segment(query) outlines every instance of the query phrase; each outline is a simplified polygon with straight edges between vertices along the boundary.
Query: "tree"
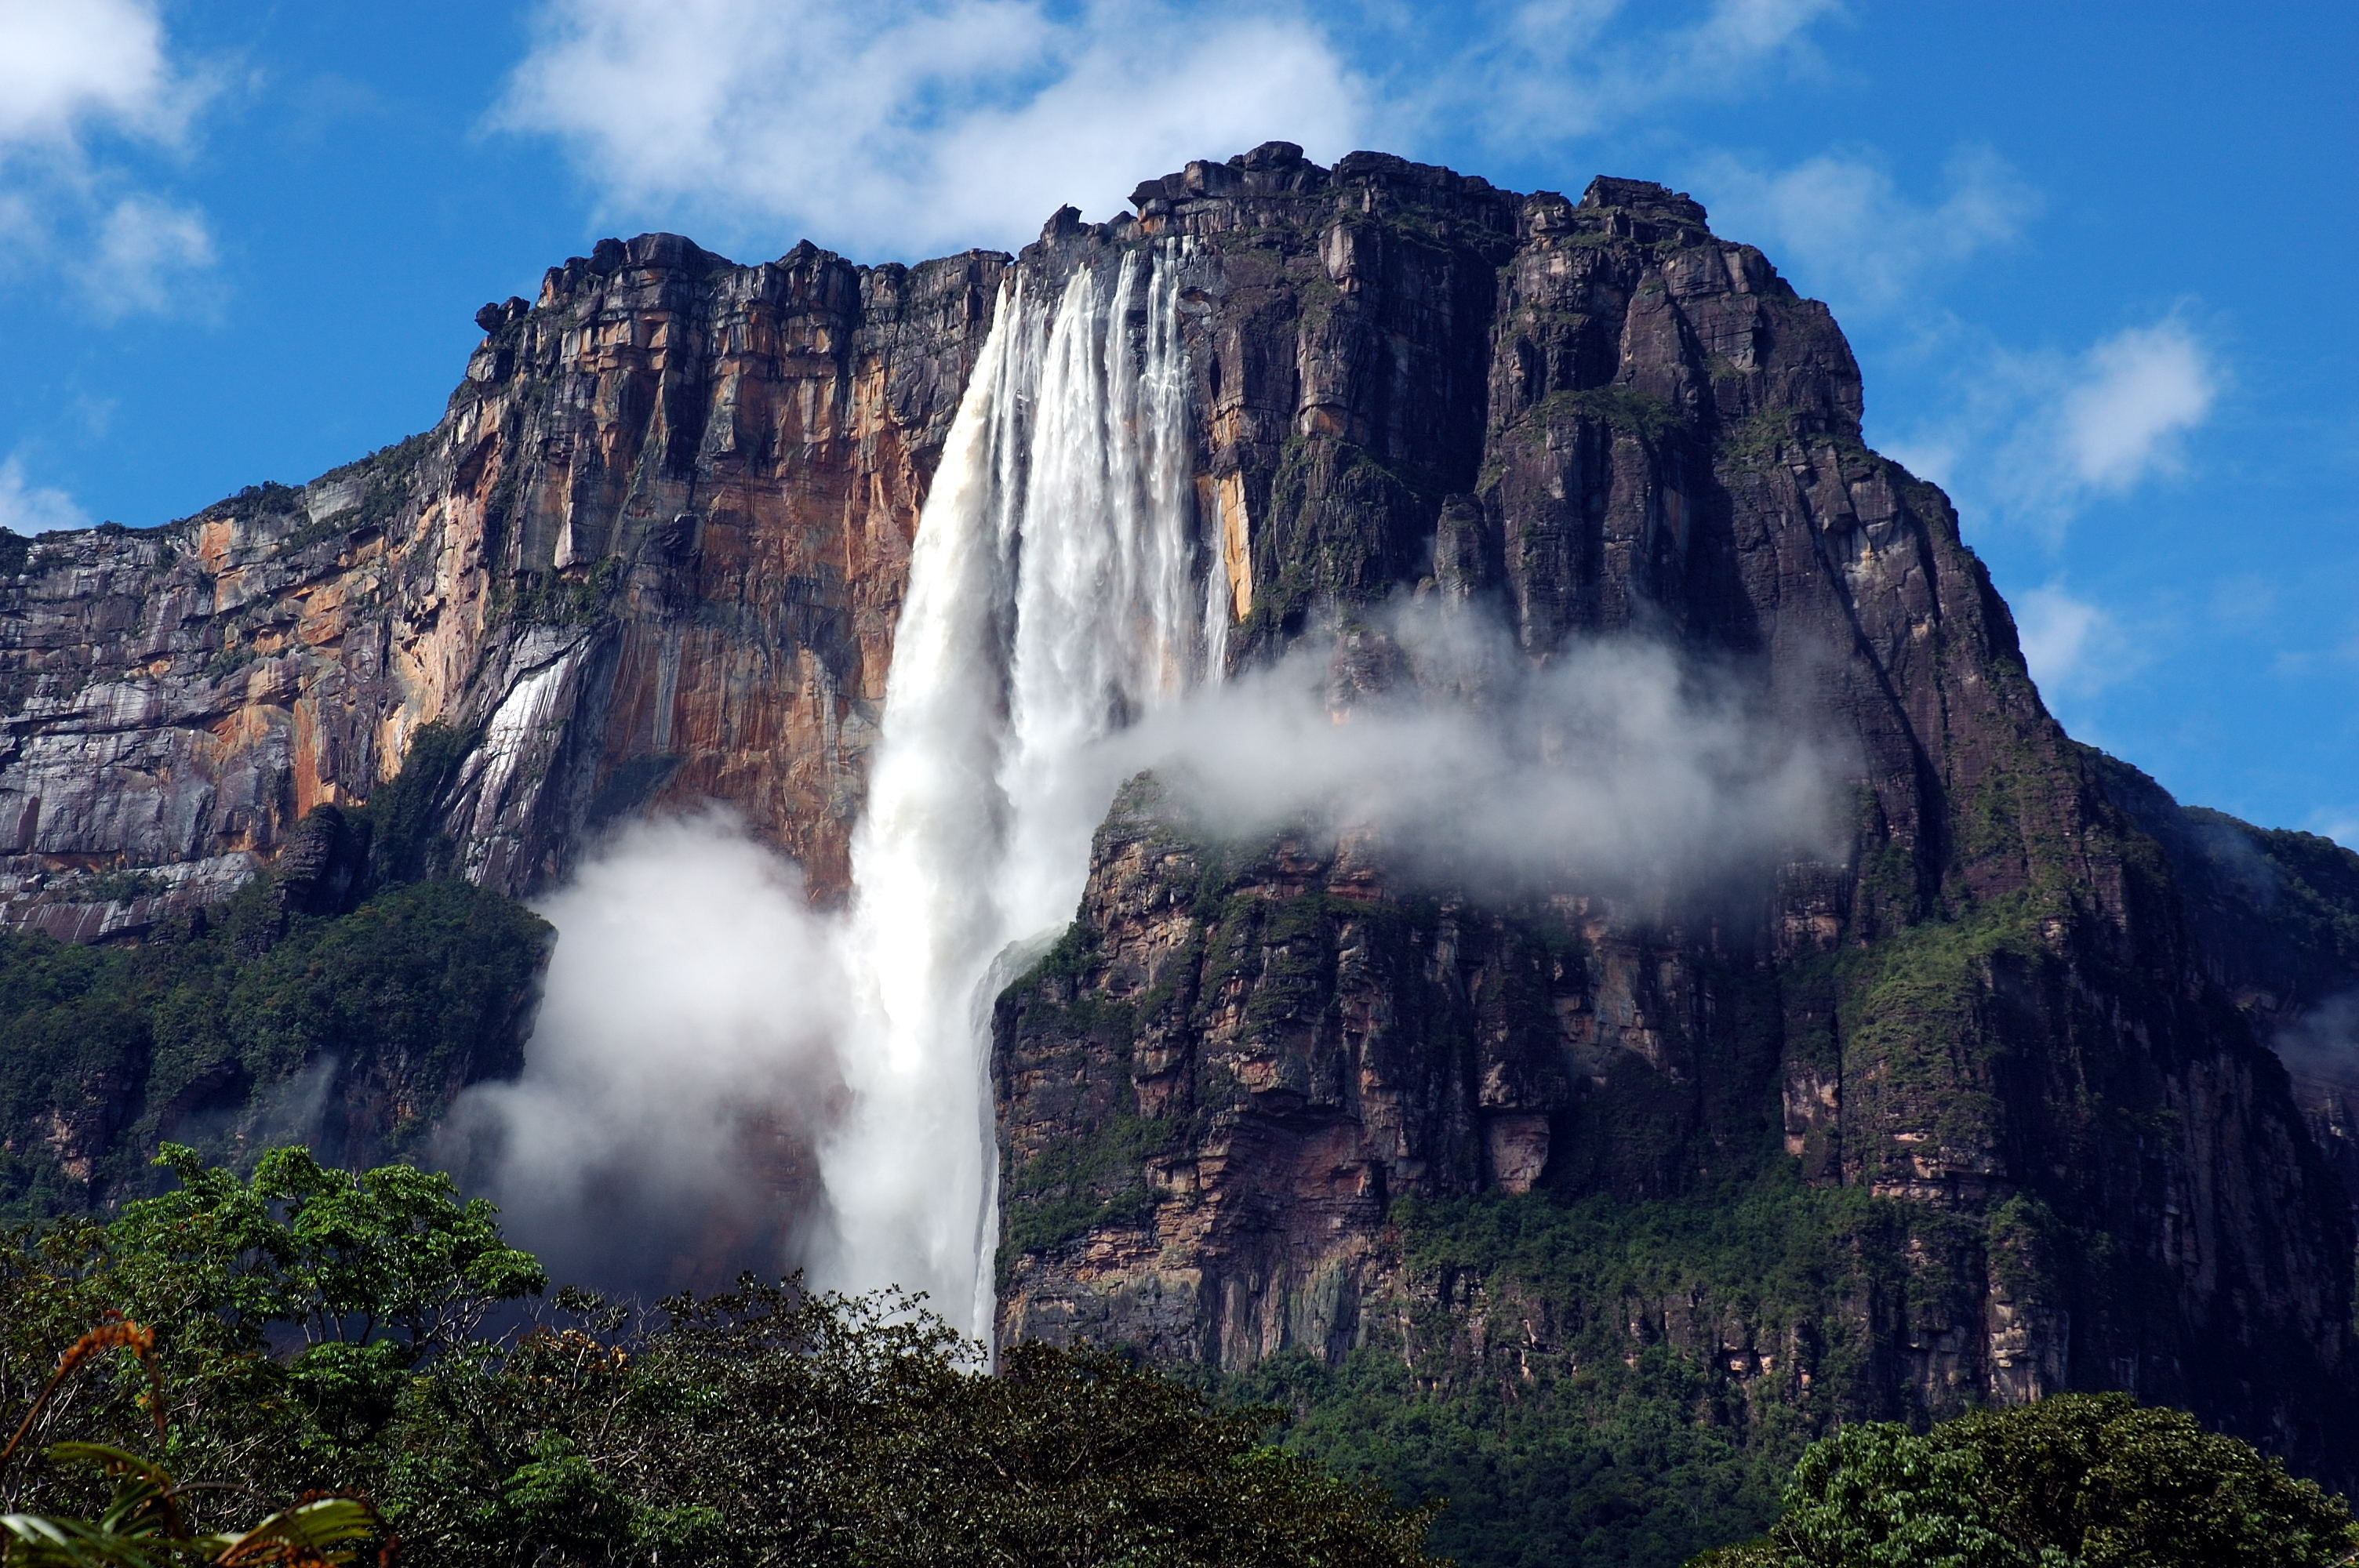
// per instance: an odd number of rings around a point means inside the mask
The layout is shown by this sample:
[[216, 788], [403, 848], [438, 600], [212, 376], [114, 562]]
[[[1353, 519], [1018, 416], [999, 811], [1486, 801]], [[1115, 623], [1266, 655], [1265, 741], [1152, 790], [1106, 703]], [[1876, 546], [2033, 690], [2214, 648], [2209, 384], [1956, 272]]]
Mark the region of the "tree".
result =
[[[500, 1335], [485, 1334], [487, 1311], [541, 1291], [539, 1265], [504, 1242], [489, 1206], [462, 1200], [446, 1178], [398, 1167], [353, 1174], [322, 1167], [301, 1150], [275, 1151], [244, 1181], [168, 1149], [179, 1190], [132, 1206], [113, 1225], [66, 1224], [0, 1251], [0, 1347], [49, 1364], [74, 1314], [132, 1309], [156, 1330], [141, 1358], [164, 1382], [90, 1371], [69, 1401], [0, 1384], [0, 1397], [31, 1401], [25, 1427], [103, 1438], [104, 1449], [58, 1447], [22, 1480], [30, 1516], [88, 1524], [77, 1563], [163, 1568], [132, 1535], [183, 1558], [252, 1514], [230, 1499], [334, 1487], [369, 1493], [416, 1568], [826, 1565], [1130, 1564], [1137, 1568], [1422, 1568], [1426, 1517], [1264, 1443], [1275, 1411], [1225, 1409], [1195, 1389], [1113, 1353], [1017, 1346], [993, 1375], [980, 1351], [913, 1300], [887, 1294], [849, 1298], [749, 1276], [726, 1295], [674, 1298], [649, 1314], [562, 1290]], [[129, 1457], [152, 1417], [169, 1407], [171, 1430], [156, 1462]], [[110, 1467], [115, 1497], [88, 1490], [90, 1466]]]
[[[379, 1534], [379, 1518], [365, 1501], [351, 1497], [306, 1497], [244, 1529], [198, 1533], [190, 1529], [183, 1505], [184, 1487], [159, 1465], [113, 1446], [88, 1443], [61, 1443], [49, 1447], [43, 1456], [57, 1465], [89, 1468], [115, 1482], [103, 1506], [92, 1517], [16, 1512], [0, 1513], [0, 1562], [7, 1568], [164, 1568], [168, 1565], [201, 1564], [208, 1568], [334, 1568], [353, 1559], [356, 1544]], [[148, 1406], [159, 1442], [168, 1435], [164, 1380], [156, 1360], [153, 1333], [136, 1323], [115, 1316], [89, 1331], [71, 1345], [0, 1454], [0, 1480], [47, 1409], [71, 1381], [109, 1350], [128, 1350], [138, 1362], [149, 1388]]]
[[1704, 1555], [1693, 1568], [2333, 1568], [2359, 1558], [2359, 1532], [2345, 1504], [2238, 1439], [2206, 1432], [2184, 1411], [2140, 1407], [2125, 1394], [2060, 1395], [2034, 1405], [1970, 1413], [1918, 1436], [1890, 1423], [1850, 1427], [1808, 1449], [1795, 1469], [1779, 1519], [1763, 1541]]
[[298, 1326], [309, 1346], [366, 1346], [392, 1338], [403, 1365], [411, 1367], [470, 1339], [491, 1306], [544, 1292], [549, 1279], [535, 1258], [502, 1240], [494, 1207], [482, 1198], [461, 1201], [449, 1176], [396, 1164], [357, 1174], [321, 1166], [303, 1147], [279, 1149], [264, 1155], [248, 1181], [204, 1164], [190, 1149], [168, 1142], [157, 1161], [180, 1179], [178, 1190], [130, 1205], [105, 1235], [127, 1289], [152, 1298], [145, 1306], [221, 1314], [234, 1340], [250, 1346], [273, 1324]]

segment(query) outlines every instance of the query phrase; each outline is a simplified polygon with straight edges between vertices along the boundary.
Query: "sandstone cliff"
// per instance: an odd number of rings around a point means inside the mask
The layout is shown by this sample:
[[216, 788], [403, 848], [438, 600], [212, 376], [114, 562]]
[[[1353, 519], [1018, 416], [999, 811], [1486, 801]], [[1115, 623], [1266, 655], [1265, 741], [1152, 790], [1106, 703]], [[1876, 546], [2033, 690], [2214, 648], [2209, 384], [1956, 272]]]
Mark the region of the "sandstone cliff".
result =
[[437, 427], [300, 488], [261, 485], [160, 529], [112, 528], [13, 541], [0, 588], [0, 887], [11, 923], [84, 938], [138, 932], [168, 911], [219, 896], [277, 850], [315, 804], [362, 801], [397, 770], [411, 734], [437, 719], [476, 736], [447, 820], [473, 880], [510, 893], [544, 885], [601, 824], [655, 802], [721, 797], [805, 861], [821, 889], [841, 890], [845, 845], [923, 486], [987, 324], [1003, 257], [980, 253], [910, 267], [860, 268], [806, 246], [761, 267], [736, 267], [672, 235], [647, 235], [549, 270], [538, 300], [485, 308], [486, 336]]
[[[10, 921], [83, 939], [130, 935], [250, 876], [318, 806], [367, 800], [430, 721], [465, 741], [440, 816], [468, 877], [507, 893], [547, 886], [608, 821], [668, 804], [725, 799], [838, 897], [912, 533], [927, 481], [1008, 267], [1051, 278], [1123, 248], [1182, 239], [1200, 514], [1245, 665], [1398, 591], [1496, 604], [1532, 661], [1593, 633], [1644, 631], [1736, 672], [1791, 723], [1842, 739], [1851, 789], [1843, 854], [1787, 866], [1734, 907], [1668, 917], [1574, 886], [1501, 908], [1398, 886], [1375, 860], [1304, 839], [1207, 842], [1139, 786], [1105, 825], [1076, 927], [998, 1007], [1006, 1334], [1120, 1338], [1233, 1372], [1298, 1353], [1329, 1365], [1363, 1354], [1502, 1388], [1664, 1348], [1697, 1369], [1732, 1429], [2105, 1385], [2187, 1404], [2340, 1477], [2351, 1474], [2351, 1206], [2321, 1142], [2352, 1118], [2311, 1094], [2309, 1122], [2264, 1042], [2359, 979], [2350, 858], [2302, 846], [2332, 911], [2290, 957], [2227, 838], [2062, 735], [2027, 677], [2012, 623], [1940, 493], [1862, 445], [1859, 372], [1827, 311], [1660, 186], [1600, 178], [1576, 201], [1363, 153], [1326, 169], [1276, 144], [1147, 183], [1113, 225], [1060, 213], [1028, 250], [870, 270], [810, 249], [741, 268], [669, 235], [605, 243], [479, 319], [487, 333], [436, 429], [298, 489], [259, 486], [173, 525], [13, 540], [0, 564], [0, 888]], [[1706, 1205], [1766, 1192], [1811, 1234], [1812, 1285], [1782, 1294], [1672, 1268], [1587, 1297], [1435, 1228], [1450, 1205]]]
[[[1006, 1148], [1005, 1332], [1140, 1340], [1165, 1356], [1241, 1368], [1295, 1348], [1337, 1362], [1360, 1346], [1498, 1370], [1484, 1340], [1513, 1329], [1518, 1367], [1574, 1357], [1566, 1310], [1625, 1314], [1630, 1350], [1667, 1341], [1752, 1405], [1894, 1414], [2099, 1384], [2191, 1406], [2317, 1462], [2345, 1465], [2352, 1227], [2343, 1190], [2206, 946], [2222, 938], [2174, 881], [2168, 858], [2047, 713], [2026, 674], [2014, 627], [1941, 493], [1863, 447], [1857, 367], [1822, 305], [1799, 297], [1756, 249], [1713, 237], [1695, 202], [1643, 182], [1599, 179], [1578, 203], [1363, 154], [1322, 170], [1279, 146], [1142, 187], [1137, 225], [1052, 231], [1036, 254], [1187, 233], [1203, 256], [1189, 320], [1210, 481], [1249, 651], [1286, 642], [1320, 611], [1408, 589], [1495, 598], [1533, 660], [1581, 635], [1642, 628], [1751, 673], [1773, 709], [1847, 741], [1856, 767], [1847, 855], [1789, 867], [1751, 910], [1671, 923], [1568, 887], [1531, 909], [1482, 909], [1389, 887], [1381, 871], [1298, 842], [1206, 844], [1140, 800], [1104, 828], [1080, 922], [1050, 962], [1001, 1000], [996, 1065]], [[1739, 1189], [1780, 1173], [1901, 1206], [1817, 1316], [1673, 1281], [1616, 1305], [1549, 1301], [1513, 1281], [1404, 1267], [1401, 1202], [1527, 1191], [1636, 1203]]]

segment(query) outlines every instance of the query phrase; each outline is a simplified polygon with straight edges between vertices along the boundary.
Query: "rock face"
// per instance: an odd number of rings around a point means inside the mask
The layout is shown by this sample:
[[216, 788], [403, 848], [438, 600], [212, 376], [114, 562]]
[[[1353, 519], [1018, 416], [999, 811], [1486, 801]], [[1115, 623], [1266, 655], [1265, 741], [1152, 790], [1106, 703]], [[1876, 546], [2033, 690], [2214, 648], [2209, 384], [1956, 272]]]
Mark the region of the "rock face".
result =
[[217, 896], [277, 851], [314, 805], [364, 799], [397, 768], [412, 733], [438, 719], [477, 736], [449, 821], [471, 878], [506, 892], [543, 885], [602, 824], [652, 803], [719, 797], [804, 861], [821, 889], [836, 892], [922, 489], [988, 322], [1003, 256], [980, 253], [910, 267], [860, 268], [806, 246], [762, 267], [736, 267], [673, 235], [646, 235], [549, 270], [538, 302], [486, 308], [487, 335], [437, 428], [299, 489], [261, 485], [165, 528], [54, 535], [11, 542], [0, 613], [0, 885], [11, 921], [79, 938], [136, 933], [172, 909]]
[[[1749, 910], [1668, 922], [1570, 888], [1529, 909], [1482, 909], [1389, 886], [1381, 868], [1302, 842], [1205, 844], [1137, 798], [1103, 829], [1079, 924], [1049, 962], [1000, 1000], [995, 1062], [1006, 1149], [1003, 1332], [1140, 1341], [1163, 1356], [1236, 1368], [1298, 1348], [1331, 1360], [1375, 1341], [1415, 1358], [1412, 1310], [1453, 1288], [1403, 1265], [1399, 1201], [1538, 1190], [1635, 1202], [1729, 1189], [1778, 1171], [1895, 1205], [1886, 1277], [1786, 1345], [1741, 1303], [1633, 1306], [1632, 1346], [1665, 1336], [1756, 1402], [1848, 1380], [1843, 1410], [1902, 1412], [2106, 1385], [2190, 1406], [2316, 1463], [2352, 1464], [2338, 1401], [2352, 1379], [2349, 1203], [2250, 1017], [2270, 945], [2247, 921], [2242, 946], [2179, 881], [2115, 771], [2064, 737], [2027, 677], [2014, 627], [1941, 493], [1863, 447], [1857, 367], [1823, 306], [1797, 297], [1757, 250], [1712, 237], [1696, 203], [1642, 181], [1597, 180], [1578, 203], [1363, 154], [1322, 170], [1280, 146], [1141, 188], [1138, 224], [1049, 237], [1049, 245], [1118, 244], [1182, 233], [1211, 258], [1189, 322], [1213, 493], [1248, 651], [1284, 644], [1323, 611], [1409, 590], [1494, 599], [1535, 661], [1582, 637], [1641, 629], [1749, 674], [1774, 711], [1843, 742], [1854, 765], [1848, 854], [1788, 867]], [[1455, 1315], [1462, 1348], [1484, 1358], [1472, 1309]], [[1518, 1356], [1553, 1349], [1527, 1314]]]
[[[1577, 201], [1364, 153], [1325, 169], [1275, 144], [1140, 186], [1136, 216], [1097, 226], [1060, 212], [1022, 264], [1048, 277], [1123, 246], [1181, 244], [1205, 567], [1225, 579], [1233, 665], [1266, 658], [1397, 592], [1493, 605], [1534, 662], [1602, 633], [1666, 637], [1848, 759], [1843, 853], [1784, 866], [1727, 905], [1670, 917], [1575, 886], [1500, 908], [1411, 889], [1349, 841], [1207, 842], [1136, 785], [1103, 828], [1078, 924], [997, 1005], [1004, 1335], [1119, 1339], [1230, 1371], [1281, 1355], [1444, 1350], [1491, 1377], [1568, 1352], [1566, 1303], [1408, 1256], [1403, 1219], [1421, 1201], [1680, 1203], [1742, 1188], [1858, 1200], [1810, 1312], [1681, 1286], [1593, 1304], [1636, 1346], [1670, 1345], [1744, 1408], [1909, 1413], [2093, 1386], [2183, 1403], [2339, 1479], [2353, 1473], [2352, 1206], [2335, 1166], [2351, 1108], [2293, 1089], [2266, 1044], [2359, 979], [2359, 860], [2320, 842], [2296, 848], [2321, 914], [2297, 953], [2276, 938], [2284, 883], [2239, 880], [2238, 836], [2065, 738], [2027, 679], [2012, 623], [1941, 494], [1863, 446], [1859, 372], [1829, 313], [1661, 186], [1601, 178]], [[726, 800], [839, 897], [913, 527], [1009, 257], [979, 252], [911, 267], [861, 268], [807, 247], [754, 268], [651, 234], [551, 269], [536, 301], [486, 306], [467, 376], [435, 430], [296, 490], [261, 486], [162, 529], [43, 535], [0, 559], [0, 884], [9, 920], [82, 938], [132, 935], [286, 851], [293, 898], [334, 881], [333, 847], [293, 836], [314, 806], [365, 800], [430, 721], [467, 738], [443, 827], [475, 881], [522, 893], [559, 877], [606, 822], [662, 805]], [[1385, 662], [1365, 642], [1338, 658], [1339, 690]]]

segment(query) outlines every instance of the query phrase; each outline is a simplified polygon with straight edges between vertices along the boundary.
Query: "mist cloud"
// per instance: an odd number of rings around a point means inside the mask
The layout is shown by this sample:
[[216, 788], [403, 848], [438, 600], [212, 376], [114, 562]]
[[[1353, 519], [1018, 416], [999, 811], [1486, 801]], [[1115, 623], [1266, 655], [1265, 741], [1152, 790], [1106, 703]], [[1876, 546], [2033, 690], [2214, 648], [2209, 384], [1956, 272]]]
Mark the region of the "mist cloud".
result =
[[633, 825], [537, 906], [560, 934], [520, 1079], [470, 1089], [451, 1119], [457, 1162], [482, 1171], [516, 1239], [544, 1255], [560, 1276], [657, 1291], [724, 1283], [742, 1267], [775, 1272], [797, 1264], [823, 1217], [812, 1151], [842, 1093], [835, 1053], [844, 1027], [845, 990], [829, 920], [810, 910], [800, 872], [748, 837], [734, 816], [716, 813]]
[[2330, 1085], [2348, 1091], [2359, 1088], [2359, 992], [2348, 992], [2326, 1000], [2276, 1033], [2270, 1044], [2292, 1076], [2313, 1083]]
[[[538, 906], [560, 933], [521, 1079], [469, 1090], [452, 1119], [452, 1160], [485, 1182], [520, 1242], [546, 1255], [560, 1276], [657, 1291], [809, 1264], [821, 1283], [867, 1289], [888, 1281], [854, 1277], [836, 1235], [924, 1204], [932, 1168], [895, 1136], [953, 1099], [891, 1070], [857, 944], [897, 939], [847, 914], [811, 911], [799, 873], [720, 812], [630, 827]], [[1644, 900], [1646, 912], [1760, 881], [1787, 860], [1839, 856], [1831, 808], [1840, 758], [1781, 720], [1742, 681], [1642, 638], [1579, 643], [1535, 668], [1489, 611], [1418, 601], [1391, 606], [1342, 633], [1311, 636], [1277, 665], [1196, 692], [1081, 754], [1052, 809], [1071, 816], [1076, 854], [1125, 779], [1151, 769], [1170, 808], [1211, 838], [1345, 837], [1396, 885], [1495, 898], [1563, 892]], [[1050, 932], [1034, 933], [1000, 959], [994, 988]], [[925, 1137], [969, 1137], [970, 1121], [952, 1117]]]
[[1494, 615], [1426, 601], [1397, 605], [1335, 648], [1304, 646], [1275, 666], [1202, 691], [1108, 743], [1110, 767], [1152, 769], [1174, 803], [1216, 834], [1245, 838], [1308, 823], [1353, 836], [1403, 879], [1490, 897], [1566, 891], [1678, 900], [1760, 874], [1788, 860], [1840, 856], [1831, 809], [1835, 758], [1756, 702], [1737, 683], [1654, 641], [1633, 637], [1574, 643], [1538, 668], [1518, 654]]

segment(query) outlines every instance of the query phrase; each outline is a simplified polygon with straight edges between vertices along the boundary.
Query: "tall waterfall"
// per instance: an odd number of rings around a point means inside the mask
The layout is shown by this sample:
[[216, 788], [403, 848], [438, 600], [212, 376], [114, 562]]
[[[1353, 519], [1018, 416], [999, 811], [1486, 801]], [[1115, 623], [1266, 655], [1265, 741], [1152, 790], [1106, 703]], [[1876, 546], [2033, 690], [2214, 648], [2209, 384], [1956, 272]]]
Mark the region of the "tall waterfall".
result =
[[1201, 583], [1178, 300], [1183, 252], [1168, 245], [1075, 271], [1054, 300], [1033, 300], [1020, 280], [1003, 288], [991, 330], [959, 409], [916, 535], [864, 819], [853, 838], [849, 956], [862, 1022], [845, 1067], [852, 1102], [843, 1130], [821, 1153], [838, 1241], [823, 1282], [853, 1290], [894, 1285], [927, 1292], [938, 1312], [987, 1341], [995, 1314], [995, 1175], [988, 1065], [989, 1011], [1008, 954], [1071, 920], [1086, 877], [1091, 835], [1108, 805], [1106, 779], [1085, 761], [1094, 742], [1178, 695], [1224, 651], [1226, 599]]

